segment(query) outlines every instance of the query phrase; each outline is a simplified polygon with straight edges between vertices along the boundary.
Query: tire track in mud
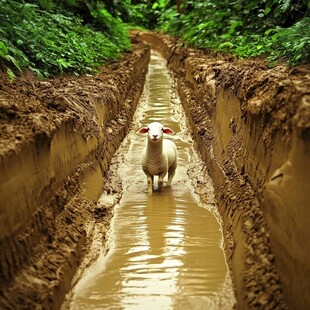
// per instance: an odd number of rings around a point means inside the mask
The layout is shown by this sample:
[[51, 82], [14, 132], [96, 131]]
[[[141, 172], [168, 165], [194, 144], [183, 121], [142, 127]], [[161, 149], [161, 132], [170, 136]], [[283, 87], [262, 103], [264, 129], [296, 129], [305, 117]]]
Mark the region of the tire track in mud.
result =
[[[225, 259], [222, 242], [221, 222], [214, 202], [212, 181], [207, 175], [206, 169], [193, 146], [182, 108], [172, 80], [169, 76], [164, 60], [157, 53], [153, 53], [145, 88], [137, 111], [135, 115], [132, 128], [113, 159], [105, 191], [98, 203], [99, 208], [109, 208], [115, 205], [113, 218], [106, 249], [101, 249], [100, 230], [93, 234], [93, 243], [85, 261], [77, 274], [74, 287], [63, 307], [67, 309], [97, 308], [108, 304], [110, 308], [141, 309], [155, 304], [162, 309], [176, 309], [181, 308], [198, 309], [231, 309], [235, 302], [231, 281]], [[153, 121], [159, 121], [172, 128], [176, 133], [172, 138], [178, 147], [179, 155], [179, 166], [171, 188], [166, 188], [162, 193], [156, 192], [151, 197], [147, 196], [146, 178], [141, 168], [140, 159], [146, 138], [137, 135], [138, 127]]]

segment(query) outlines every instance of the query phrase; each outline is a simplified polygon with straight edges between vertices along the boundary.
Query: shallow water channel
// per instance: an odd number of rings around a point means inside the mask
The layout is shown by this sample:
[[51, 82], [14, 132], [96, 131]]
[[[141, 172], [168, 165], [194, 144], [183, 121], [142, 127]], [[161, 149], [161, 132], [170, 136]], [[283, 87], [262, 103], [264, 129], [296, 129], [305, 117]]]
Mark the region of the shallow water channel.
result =
[[[159, 54], [152, 52], [147, 79], [141, 101], [136, 113], [133, 128], [124, 141], [117, 153], [119, 165], [118, 172], [121, 177], [124, 191], [121, 200], [115, 207], [108, 240], [108, 251], [102, 250], [97, 260], [84, 270], [80, 279], [72, 290], [70, 300], [68, 304], [70, 309], [232, 309], [235, 300], [222, 246], [223, 241], [220, 223], [213, 197], [212, 181], [208, 178], [204, 196], [208, 200], [202, 202], [192, 183], [192, 172], [196, 179], [207, 178], [204, 167], [198, 156], [190, 137], [184, 114], [173, 86], [173, 81], [168, 72], [164, 60]], [[175, 135], [165, 137], [174, 141], [178, 149], [178, 168], [171, 187], [161, 192], [155, 191], [152, 196], [148, 196], [146, 178], [141, 168], [141, 154], [146, 141], [146, 136], [136, 134], [138, 128], [154, 121], [161, 122], [175, 131]]]

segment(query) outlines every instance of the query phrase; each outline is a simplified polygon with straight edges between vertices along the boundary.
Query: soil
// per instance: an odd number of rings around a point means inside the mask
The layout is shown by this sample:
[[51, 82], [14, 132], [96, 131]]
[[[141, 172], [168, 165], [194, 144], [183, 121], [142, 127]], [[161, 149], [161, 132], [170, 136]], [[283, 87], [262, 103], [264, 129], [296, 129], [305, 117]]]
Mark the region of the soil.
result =
[[0, 203], [1, 207], [0, 228], [0, 309], [10, 309], [59, 308], [71, 285], [71, 281], [88, 243], [88, 238], [93, 233], [95, 222], [101, 227], [101, 235], [104, 239], [112, 213], [111, 207], [99, 208], [96, 202], [104, 189], [111, 191], [109, 183], [105, 184], [105, 178], [111, 158], [124, 137], [129, 126], [143, 87], [149, 59], [149, 49], [144, 45], [135, 44], [131, 53], [124, 54], [121, 60], [109, 64], [96, 75], [82, 77], [68, 76], [40, 81], [29, 71], [11, 83], [5, 74], [1, 74], [0, 105], [0, 146], [1, 188]]
[[306, 309], [310, 304], [308, 296], [309, 286], [307, 276], [310, 270], [308, 259], [309, 251], [304, 249], [304, 243], [310, 236], [304, 217], [309, 215], [308, 205], [310, 184], [309, 175], [310, 127], [309, 116], [310, 84], [309, 65], [290, 68], [283, 64], [269, 69], [263, 60], [253, 60], [241, 61], [228, 56], [216, 55], [208, 51], [201, 51], [185, 48], [183, 43], [165, 35], [143, 32], [134, 32], [132, 37], [138, 41], [147, 43], [165, 56], [171, 69], [177, 77], [180, 95], [202, 157], [214, 182], [216, 198], [226, 231], [226, 249], [233, 275], [239, 308], [244, 309], [255, 308], [276, 309]]
[[[293, 178], [292, 189], [300, 186], [294, 180], [302, 179], [303, 184], [310, 184], [308, 178], [310, 127], [309, 98], [310, 86], [309, 65], [290, 68], [282, 65], [269, 69], [263, 61], [240, 61], [229, 57], [187, 48], [181, 43], [160, 34], [136, 32], [132, 34], [134, 45], [133, 52], [124, 55], [120, 61], [108, 64], [97, 75], [79, 77], [69, 76], [40, 81], [28, 71], [11, 83], [5, 74], [0, 74], [0, 207], [0, 305], [2, 309], [25, 308], [58, 308], [70, 286], [75, 271], [87, 249], [88, 238], [92, 238], [95, 223], [101, 225], [103, 240], [113, 212], [110, 206], [99, 208], [96, 201], [103, 190], [120, 194], [120, 185], [105, 181], [111, 158], [126, 133], [141, 92], [149, 56], [147, 47], [139, 42], [143, 41], [163, 54], [178, 80], [180, 94], [199, 149], [215, 185], [216, 199], [224, 222], [226, 249], [233, 277], [239, 308], [285, 309], [289, 307], [301, 309], [310, 304], [307, 294], [309, 267], [306, 250], [296, 256], [289, 250], [292, 243], [304, 245], [309, 235], [309, 228], [297, 236], [287, 236], [283, 231], [291, 225], [289, 211], [283, 215], [278, 210], [295, 209], [298, 195], [304, 195], [306, 201], [310, 194], [296, 192], [291, 206], [282, 194], [276, 196], [280, 203], [276, 204], [273, 193], [277, 193], [273, 182], [288, 162], [297, 165], [301, 158], [304, 169], [300, 169], [298, 178]], [[299, 209], [292, 231], [298, 226], [299, 217], [309, 218], [309, 211]], [[282, 225], [272, 225], [276, 218], [280, 221]], [[289, 268], [296, 276], [286, 273]], [[299, 293], [296, 281], [297, 276], [299, 280]]]

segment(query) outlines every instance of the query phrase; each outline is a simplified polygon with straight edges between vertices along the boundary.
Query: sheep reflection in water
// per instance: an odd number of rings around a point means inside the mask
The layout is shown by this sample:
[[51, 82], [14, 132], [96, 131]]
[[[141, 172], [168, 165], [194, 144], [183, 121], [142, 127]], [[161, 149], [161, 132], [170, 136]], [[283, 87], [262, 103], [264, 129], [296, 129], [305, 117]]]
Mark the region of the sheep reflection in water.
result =
[[184, 227], [183, 227], [177, 223], [178, 218], [176, 214], [177, 212], [175, 199], [171, 188], [166, 188], [161, 192], [154, 192], [153, 195], [148, 197], [147, 206], [144, 210], [144, 214], [145, 216], [150, 249], [149, 253], [152, 258], [150, 264], [151, 268], [158, 269], [158, 272], [168, 272], [163, 270], [172, 267], [178, 267], [179, 263], [175, 259], [177, 255], [181, 254], [182, 249], [181, 245], [184, 235]]

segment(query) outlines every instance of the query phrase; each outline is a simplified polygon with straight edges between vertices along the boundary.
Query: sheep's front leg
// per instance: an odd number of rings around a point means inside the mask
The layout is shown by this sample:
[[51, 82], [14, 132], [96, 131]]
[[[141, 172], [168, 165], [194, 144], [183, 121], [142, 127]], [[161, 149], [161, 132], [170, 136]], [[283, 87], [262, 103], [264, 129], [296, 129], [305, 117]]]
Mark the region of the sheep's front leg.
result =
[[148, 191], [148, 195], [152, 195], [153, 191], [153, 185], [154, 177], [152, 175], [148, 174], [147, 177]]
[[171, 167], [168, 172], [168, 179], [167, 186], [171, 186], [172, 180], [175, 174], [175, 167]]
[[159, 174], [158, 183], [158, 187], [159, 191], [162, 191], [163, 187], [163, 182], [164, 176], [167, 174], [165, 173], [161, 174]]

